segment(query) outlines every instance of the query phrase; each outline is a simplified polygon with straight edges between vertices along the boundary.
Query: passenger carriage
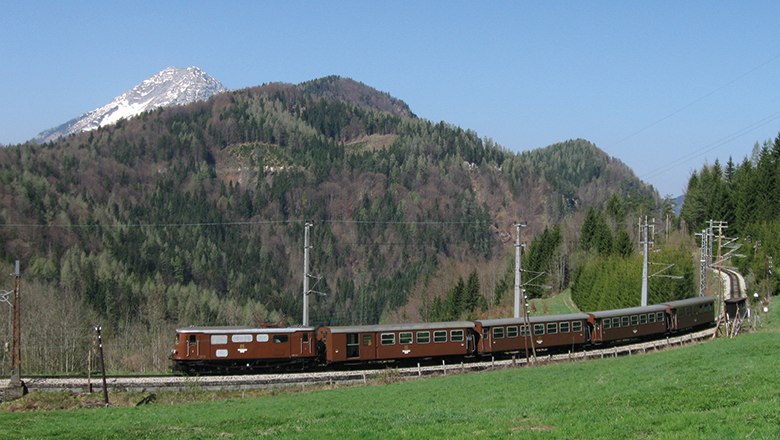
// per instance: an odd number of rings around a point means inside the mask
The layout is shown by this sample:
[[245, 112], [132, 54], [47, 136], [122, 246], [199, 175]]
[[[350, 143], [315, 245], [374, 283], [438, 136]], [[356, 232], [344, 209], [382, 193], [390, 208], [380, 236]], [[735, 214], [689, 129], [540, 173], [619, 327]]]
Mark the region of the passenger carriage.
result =
[[320, 327], [317, 332], [317, 339], [325, 351], [325, 360], [327, 364], [355, 363], [381, 361], [403, 361], [408, 359], [435, 358], [454, 356], [467, 356], [475, 353], [475, 344], [474, 323], [469, 321], [421, 323], [406, 324]]
[[669, 330], [672, 332], [685, 331], [693, 328], [712, 325], [715, 322], [714, 297], [695, 297], [686, 299], [668, 302], [664, 304], [668, 307], [667, 313], [669, 314]]
[[566, 314], [529, 317], [527, 322], [522, 318], [489, 319], [475, 321], [475, 331], [481, 336], [478, 345], [479, 354], [491, 354], [536, 349], [558, 349], [585, 344], [588, 340], [587, 328], [588, 314], [582, 313]]
[[590, 315], [589, 322], [591, 342], [595, 344], [606, 343], [629, 339], [634, 339], [663, 334], [667, 331], [666, 315], [668, 307], [664, 304], [593, 312], [587, 313]]
[[303, 366], [316, 360], [317, 353], [314, 327], [282, 328], [232, 327], [191, 327], [176, 330], [176, 345], [171, 354], [174, 372], [195, 373], [211, 373], [262, 370], [277, 367], [299, 365]]

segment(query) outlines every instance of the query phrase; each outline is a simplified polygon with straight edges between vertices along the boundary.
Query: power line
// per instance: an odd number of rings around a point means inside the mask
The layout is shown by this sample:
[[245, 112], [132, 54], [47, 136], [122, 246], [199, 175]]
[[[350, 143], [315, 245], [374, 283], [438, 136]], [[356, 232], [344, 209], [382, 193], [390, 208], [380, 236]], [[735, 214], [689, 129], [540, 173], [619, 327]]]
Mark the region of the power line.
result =
[[754, 72], [770, 64], [780, 58], [780, 54], [779, 53], [766, 61], [752, 68], [744, 73], [701, 96], [693, 100], [663, 117], [649, 124], [621, 139], [614, 143], [618, 145], [627, 140], [680, 113], [698, 103], [722, 90], [735, 83]]
[[[54, 224], [30, 224], [18, 223], [0, 224], [0, 228], [60, 228], [64, 229], [95, 228], [166, 228], [193, 227], [238, 226], [253, 226], [306, 223], [302, 219], [289, 219], [287, 220], [267, 220], [232, 222], [199, 222], [177, 223], [130, 223], [62, 225]], [[441, 226], [452, 225], [490, 225], [492, 221], [479, 220], [475, 221], [403, 221], [381, 220], [334, 220], [313, 221], [312, 223], [329, 224], [360, 224], [383, 225]]]
[[738, 130], [720, 139], [705, 145], [698, 149], [681, 157], [669, 164], [655, 169], [640, 177], [644, 180], [658, 176], [672, 169], [680, 166], [684, 163], [693, 159], [703, 154], [714, 150], [741, 136], [770, 123], [780, 118], [780, 112], [776, 112], [764, 118]]

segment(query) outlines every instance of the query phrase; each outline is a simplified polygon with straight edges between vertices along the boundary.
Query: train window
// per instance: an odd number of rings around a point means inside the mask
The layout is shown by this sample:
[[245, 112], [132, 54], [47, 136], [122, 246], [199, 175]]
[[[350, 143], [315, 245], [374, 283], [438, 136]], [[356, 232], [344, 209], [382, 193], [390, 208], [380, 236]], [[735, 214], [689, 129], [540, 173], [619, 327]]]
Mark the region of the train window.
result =
[[544, 333], [544, 324], [534, 324], [534, 335], [543, 335]]
[[430, 332], [428, 331], [418, 331], [416, 335], [418, 345], [419, 344], [426, 344], [430, 342]]
[[399, 334], [399, 344], [411, 344], [413, 339], [412, 336], [412, 332], [402, 332], [400, 333]]
[[647, 315], [645, 314], [643, 314], [639, 316], [639, 323], [642, 325], [647, 324], [648, 320]]
[[618, 317], [614, 317], [616, 318], [612, 318], [611, 328], [619, 328], [620, 326], [620, 318]]
[[648, 314], [648, 322], [651, 323], [655, 323], [656, 321], [656, 317], [655, 313], [652, 313]]
[[557, 323], [547, 323], [547, 334], [557, 334], [558, 330], [558, 326]]
[[309, 334], [307, 333], [302, 333], [301, 337], [303, 342], [305, 343], [309, 341]]
[[560, 333], [569, 333], [570, 329], [570, 322], [562, 322], [560, 323], [559, 324], [559, 329]]
[[578, 332], [582, 331], [582, 322], [580, 321], [575, 321], [573, 322], [572, 323], [572, 332]]
[[656, 318], [658, 322], [662, 322], [664, 319], [663, 312], [659, 312], [656, 314]]
[[214, 345], [218, 345], [227, 344], [227, 335], [212, 335], [211, 338], [211, 344]]
[[363, 346], [367, 346], [368, 347], [372, 346], [373, 340], [373, 336], [371, 335], [363, 335]]
[[257, 342], [268, 342], [269, 340], [269, 335], [267, 334], [257, 334], [256, 338]]
[[630, 318], [631, 325], [634, 326], [638, 324], [639, 323], [639, 319], [638, 315], [632, 315]]
[[528, 325], [522, 325], [520, 328], [520, 335], [524, 337], [529, 335]]
[[443, 343], [447, 342], [447, 332], [446, 330], [443, 330], [439, 331], [434, 331], [434, 342], [437, 343]]
[[628, 327], [629, 325], [629, 318], [628, 316], [625, 316], [621, 317], [621, 326], [624, 327]]
[[510, 338], [516, 338], [518, 335], [518, 327], [516, 326], [511, 326], [507, 327], [507, 337]]
[[607, 318], [602, 320], [602, 325], [603, 329], [610, 329], [611, 327], [611, 319]]
[[216, 357], [218, 357], [223, 358], [228, 356], [228, 350], [226, 349], [217, 349], [215, 355], [216, 353]]
[[453, 342], [462, 342], [464, 339], [464, 331], [462, 330], [452, 330], [450, 333], [450, 341]]
[[288, 335], [274, 335], [273, 340], [274, 343], [284, 343], [288, 342], [289, 338]]
[[234, 343], [246, 343], [254, 341], [252, 335], [246, 334], [247, 335], [241, 334], [239, 335], [232, 335], [230, 340]]
[[395, 333], [382, 333], [381, 336], [381, 345], [391, 345], [395, 344]]
[[494, 327], [492, 331], [493, 331], [493, 336], [495, 339], [499, 339], [504, 338], [504, 327]]
[[197, 342], [197, 336], [193, 334], [189, 336], [189, 344], [196, 344]]

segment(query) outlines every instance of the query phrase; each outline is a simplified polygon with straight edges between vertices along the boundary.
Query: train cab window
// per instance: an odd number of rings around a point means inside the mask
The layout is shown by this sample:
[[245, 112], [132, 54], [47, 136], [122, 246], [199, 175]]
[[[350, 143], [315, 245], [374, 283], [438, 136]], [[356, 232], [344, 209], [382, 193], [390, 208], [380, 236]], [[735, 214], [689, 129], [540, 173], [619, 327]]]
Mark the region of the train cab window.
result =
[[267, 334], [257, 334], [256, 339], [257, 342], [262, 342], [260, 343], [268, 342], [269, 340], [269, 335]]
[[643, 314], [639, 316], [639, 323], [642, 325], [647, 324], [648, 320], [648, 318], [646, 314]]
[[520, 335], [524, 337], [529, 335], [528, 325], [522, 325], [520, 328]]
[[618, 328], [622, 325], [620, 325], [621, 321], [619, 317], [614, 317], [613, 319], [612, 317], [611, 327], [614, 328]]
[[621, 326], [624, 327], [628, 327], [629, 325], [629, 318], [628, 316], [625, 316], [621, 317]]
[[556, 323], [547, 323], [547, 329], [546, 333], [549, 334], [557, 334], [558, 332], [558, 324]]
[[572, 332], [578, 332], [582, 331], [582, 322], [580, 321], [575, 321], [573, 322], [572, 323]]
[[559, 329], [560, 333], [569, 333], [570, 331], [570, 322], [562, 322], [560, 323], [559, 324]]
[[416, 333], [416, 340], [418, 344], [428, 344], [430, 341], [430, 332], [428, 331], [420, 331]]
[[288, 342], [289, 338], [288, 335], [274, 335], [273, 340], [274, 343], [284, 343]]
[[632, 315], [630, 318], [631, 325], [634, 326], [639, 324], [639, 319], [638, 315]]
[[443, 330], [439, 331], [434, 331], [434, 342], [437, 343], [446, 343], [447, 341], [447, 332], [446, 330]]
[[346, 357], [351, 358], [359, 357], [360, 355], [359, 334], [355, 333], [350, 333], [346, 335]]
[[504, 338], [504, 327], [494, 327], [492, 331], [493, 332], [493, 336], [495, 339], [499, 339]]
[[193, 345], [197, 343], [197, 336], [193, 334], [191, 335], [189, 335], [189, 339], [188, 343]]
[[382, 333], [380, 338], [381, 342], [381, 345], [394, 345], [395, 343], [395, 333]]
[[464, 339], [464, 331], [462, 330], [452, 330], [450, 333], [450, 341], [453, 342], [462, 342]]
[[534, 335], [544, 335], [544, 331], [545, 327], [544, 324], [534, 324]]
[[220, 345], [227, 344], [227, 335], [212, 335], [211, 338], [211, 344], [214, 345]]
[[611, 328], [611, 319], [607, 318], [602, 320], [602, 328], [606, 330]]
[[402, 332], [400, 333], [399, 334], [399, 344], [411, 344], [413, 339], [412, 334], [412, 332]]
[[507, 337], [510, 338], [516, 338], [518, 335], [518, 327], [516, 326], [511, 326], [507, 327]]

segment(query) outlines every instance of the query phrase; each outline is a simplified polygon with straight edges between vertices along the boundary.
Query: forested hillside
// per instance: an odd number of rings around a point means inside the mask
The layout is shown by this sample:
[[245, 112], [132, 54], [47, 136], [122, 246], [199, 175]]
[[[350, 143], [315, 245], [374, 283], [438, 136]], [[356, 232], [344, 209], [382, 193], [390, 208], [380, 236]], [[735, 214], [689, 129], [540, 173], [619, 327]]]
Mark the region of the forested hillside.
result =
[[[58, 350], [56, 370], [80, 368], [92, 324], [102, 323], [111, 341], [125, 348], [115, 351], [112, 362], [125, 368], [149, 368], [149, 346], [154, 352], [153, 368], [165, 366], [164, 354], [173, 326], [300, 322], [304, 222], [312, 222], [312, 287], [311, 316], [313, 324], [376, 323], [408, 304], [412, 293], [424, 290], [427, 300], [446, 296], [461, 276], [477, 302], [502, 298], [503, 275], [481, 280], [468, 276], [477, 267], [504, 267], [512, 248], [508, 239], [514, 221], [528, 221], [527, 238], [559, 222], [578, 222], [587, 206], [602, 205], [613, 195], [631, 206], [652, 209], [659, 203], [653, 189], [642, 184], [625, 166], [585, 140], [571, 140], [539, 150], [515, 154], [466, 129], [417, 118], [404, 102], [347, 78], [329, 77], [296, 85], [277, 83], [217, 95], [207, 102], [153, 111], [120, 123], [44, 145], [26, 144], [0, 148], [0, 256], [5, 263], [21, 259], [30, 309], [25, 309], [25, 338], [41, 350]], [[432, 316], [428, 307], [415, 307], [406, 320]], [[570, 263], [561, 263], [556, 279], [563, 283], [570, 277]], [[44, 340], [61, 339], [60, 348], [43, 347]], [[471, 268], [454, 274], [451, 267]]]
[[739, 237], [742, 245], [738, 253], [744, 255], [733, 260], [742, 273], [750, 274], [751, 280], [764, 294], [777, 292], [780, 287], [780, 277], [774, 273], [772, 257], [780, 254], [780, 134], [774, 140], [755, 145], [752, 156], [737, 164], [730, 158], [724, 168], [717, 160], [713, 165], [705, 165], [690, 178], [681, 216], [692, 233], [705, 229], [707, 220], [728, 221], [728, 228], [725, 232], [728, 237]]

